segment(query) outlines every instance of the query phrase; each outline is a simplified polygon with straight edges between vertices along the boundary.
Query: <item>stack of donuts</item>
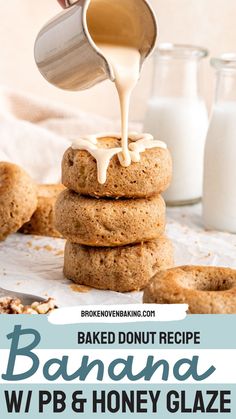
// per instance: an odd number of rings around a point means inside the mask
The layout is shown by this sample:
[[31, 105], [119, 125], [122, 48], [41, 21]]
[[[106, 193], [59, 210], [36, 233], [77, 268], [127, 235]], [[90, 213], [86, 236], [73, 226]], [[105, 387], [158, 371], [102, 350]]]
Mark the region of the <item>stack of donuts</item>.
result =
[[[58, 197], [55, 208], [55, 227], [67, 241], [65, 249], [64, 268], [65, 276], [78, 284], [89, 286], [94, 288], [124, 292], [143, 289], [154, 275], [160, 270], [167, 269], [173, 266], [173, 245], [165, 235], [165, 226], [166, 210], [164, 200], [160, 194], [168, 188], [171, 178], [172, 169], [170, 153], [167, 149], [157, 147], [143, 151], [140, 162], [131, 164], [128, 168], [122, 167], [117, 155], [113, 156], [108, 167], [106, 182], [102, 184], [98, 182], [96, 160], [88, 151], [69, 148], [64, 155], [62, 165], [62, 183], [66, 188]], [[99, 139], [102, 147], [114, 147], [116, 139], [106, 137]]]

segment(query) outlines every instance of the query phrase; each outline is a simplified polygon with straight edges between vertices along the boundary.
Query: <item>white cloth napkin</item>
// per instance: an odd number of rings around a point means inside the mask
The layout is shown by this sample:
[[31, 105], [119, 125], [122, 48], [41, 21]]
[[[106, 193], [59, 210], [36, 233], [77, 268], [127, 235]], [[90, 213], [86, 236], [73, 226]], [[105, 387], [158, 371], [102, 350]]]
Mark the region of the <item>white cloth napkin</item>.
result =
[[82, 135], [106, 131], [110, 132], [119, 130], [119, 123], [96, 115], [83, 112], [60, 105], [48, 102], [20, 92], [16, 92], [6, 87], [0, 87], [0, 160], [12, 162], [17, 164], [24, 168], [34, 179], [37, 183], [55, 183], [60, 182], [61, 176], [61, 162], [63, 154], [70, 144], [72, 139]]

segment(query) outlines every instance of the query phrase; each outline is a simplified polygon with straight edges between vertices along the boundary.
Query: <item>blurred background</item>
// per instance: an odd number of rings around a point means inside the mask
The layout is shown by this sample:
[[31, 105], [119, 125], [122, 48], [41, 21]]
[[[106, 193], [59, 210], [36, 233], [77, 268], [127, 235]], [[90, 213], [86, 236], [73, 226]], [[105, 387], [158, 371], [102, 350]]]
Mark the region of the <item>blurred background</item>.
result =
[[[108, 117], [117, 118], [119, 110], [117, 100], [111, 82], [106, 82], [88, 91], [74, 93], [62, 91], [48, 84], [39, 73], [34, 62], [33, 49], [34, 41], [39, 30], [49, 19], [61, 10], [56, 0], [12, 0], [7, 2], [1, 1], [0, 8], [1, 17], [0, 34], [0, 47], [1, 51], [0, 70], [0, 84], [52, 100], [71, 105], [81, 110], [92, 112]], [[213, 55], [236, 50], [236, 27], [235, 23], [236, 9], [236, 0], [149, 0], [157, 14], [159, 25], [159, 42], [190, 43], [206, 47], [210, 50], [211, 55]], [[136, 121], [142, 121], [145, 114], [146, 102], [150, 92], [152, 68], [150, 59], [143, 69], [143, 75], [134, 95], [131, 113], [131, 118]], [[205, 74], [204, 95], [210, 107], [214, 83], [213, 71], [206, 61], [204, 70]]]

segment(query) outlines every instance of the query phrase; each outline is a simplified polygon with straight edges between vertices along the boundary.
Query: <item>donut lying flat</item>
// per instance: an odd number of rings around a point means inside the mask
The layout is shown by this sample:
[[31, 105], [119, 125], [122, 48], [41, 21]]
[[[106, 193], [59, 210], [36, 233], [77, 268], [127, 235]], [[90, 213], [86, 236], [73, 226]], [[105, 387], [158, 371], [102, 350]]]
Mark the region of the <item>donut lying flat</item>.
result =
[[[137, 163], [133, 163], [128, 167], [122, 167], [116, 155], [111, 160], [107, 173], [107, 179], [104, 185], [99, 184], [97, 178], [97, 165], [93, 156], [86, 151], [76, 150], [69, 148], [65, 153], [62, 164], [62, 182], [67, 188], [79, 193], [86, 195], [102, 197], [120, 197], [143, 198], [153, 196], [161, 193], [167, 189], [170, 183], [172, 174], [172, 163], [170, 153], [167, 149], [158, 148], [148, 149], [141, 154], [141, 161]], [[112, 138], [105, 137], [99, 141], [105, 148], [121, 146], [119, 140]]]
[[194, 314], [236, 314], [236, 270], [227, 268], [190, 266], [184, 266], [157, 273], [144, 291], [143, 303], [170, 304], [187, 303], [189, 306], [189, 313]]
[[10, 163], [0, 162], [0, 240], [4, 240], [8, 235], [17, 231], [25, 222], [29, 221], [37, 206], [37, 188], [35, 184], [25, 171], [18, 166]]
[[106, 248], [96, 248], [74, 244], [68, 241], [65, 248], [64, 273], [67, 278], [73, 280], [76, 284], [84, 285], [99, 289], [121, 292], [125, 292], [143, 289], [156, 272], [161, 269], [167, 269], [173, 266], [173, 247], [171, 242], [164, 236], [157, 240], [144, 243], [120, 247]]
[[56, 200], [59, 194], [64, 190], [64, 186], [59, 184], [52, 185], [38, 185], [38, 201], [37, 208], [30, 220], [30, 221], [23, 225], [23, 226], [20, 230], [21, 233], [28, 234], [44, 236], [53, 237], [61, 237], [60, 233], [55, 229], [54, 222], [54, 208]]
[[165, 204], [163, 199], [160, 195], [149, 199], [119, 199], [115, 200], [107, 199], [96, 199], [79, 195], [69, 190], [65, 190], [59, 196], [55, 206], [55, 227], [64, 237], [72, 242], [90, 246], [106, 246], [110, 247], [142, 242], [156, 239], [164, 233], [165, 225]]

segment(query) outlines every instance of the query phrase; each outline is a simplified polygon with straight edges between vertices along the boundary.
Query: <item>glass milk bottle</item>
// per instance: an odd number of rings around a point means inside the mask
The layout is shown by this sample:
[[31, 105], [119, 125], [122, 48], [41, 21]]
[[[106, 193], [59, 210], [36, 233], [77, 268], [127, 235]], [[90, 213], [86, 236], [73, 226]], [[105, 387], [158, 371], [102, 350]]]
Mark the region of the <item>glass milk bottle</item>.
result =
[[218, 58], [212, 59], [211, 63], [216, 70], [217, 77], [216, 94], [206, 143], [205, 154], [204, 187], [203, 204], [203, 214], [204, 224], [207, 229], [212, 229], [236, 233], [236, 54], [225, 54]]
[[207, 56], [208, 52], [204, 49], [193, 46], [166, 44], [160, 44], [154, 55], [154, 68], [152, 92], [148, 105], [144, 126], [144, 131], [153, 134], [155, 138], [164, 141], [167, 145], [172, 155], [173, 163], [173, 179], [170, 187], [164, 195], [167, 204], [172, 205], [179, 205], [192, 204], [198, 202], [202, 196], [203, 171], [204, 149], [205, 141], [208, 125], [208, 115], [205, 103], [200, 94], [200, 64], [202, 59]]

